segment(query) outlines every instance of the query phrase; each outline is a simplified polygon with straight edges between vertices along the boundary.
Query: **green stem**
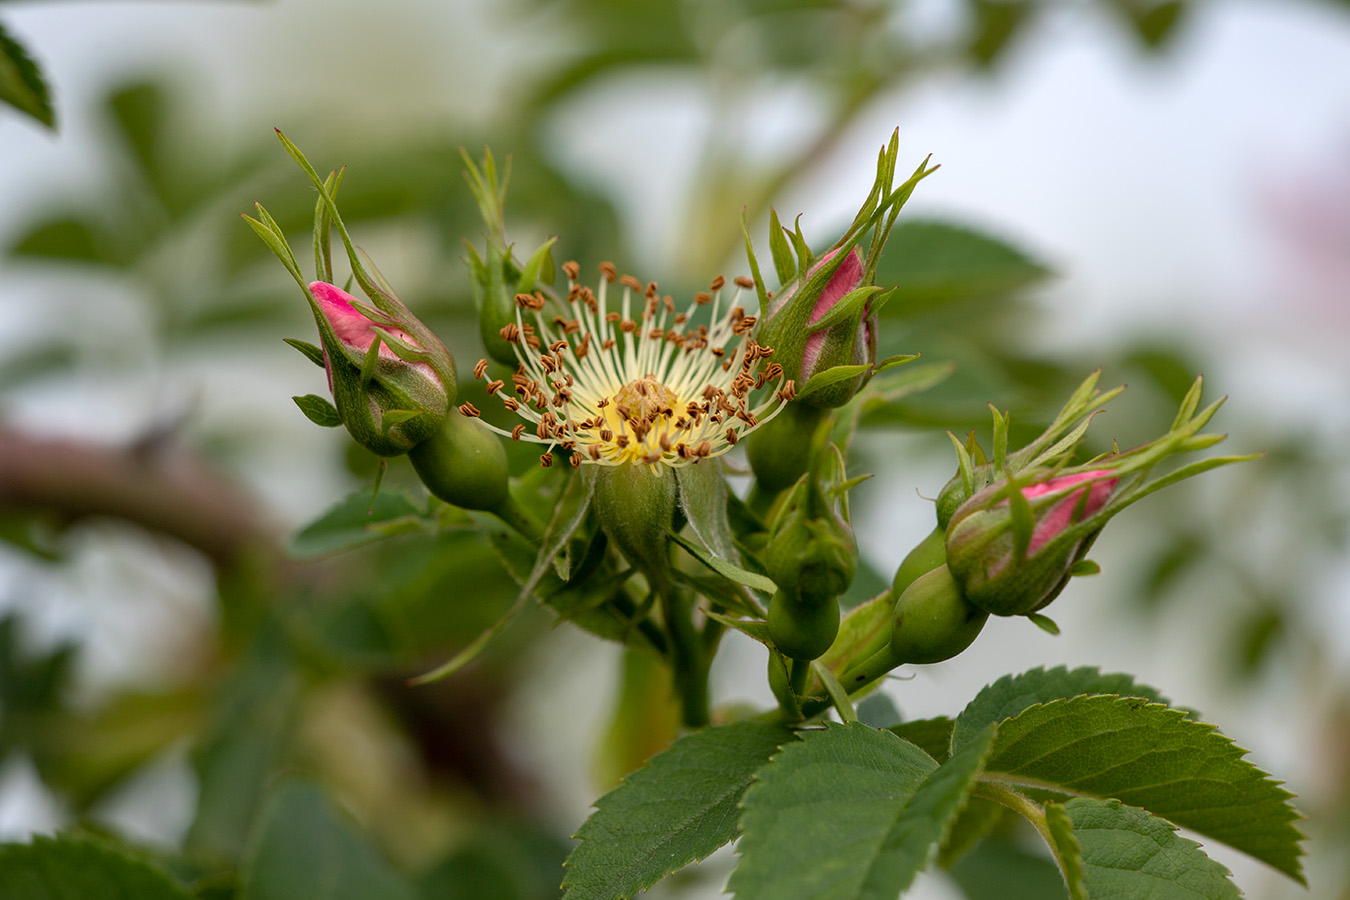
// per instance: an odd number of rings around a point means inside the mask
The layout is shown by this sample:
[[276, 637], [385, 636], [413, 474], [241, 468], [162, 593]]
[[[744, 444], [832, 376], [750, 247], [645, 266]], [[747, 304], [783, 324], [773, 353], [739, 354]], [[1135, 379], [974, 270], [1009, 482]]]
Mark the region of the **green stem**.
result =
[[789, 682], [791, 689], [796, 696], [800, 698], [805, 694], [808, 677], [810, 673], [810, 661], [792, 658], [790, 663]]
[[496, 509], [490, 512], [504, 523], [515, 530], [523, 537], [532, 542], [541, 541], [544, 530], [544, 524], [537, 519], [518, 502], [513, 494], [508, 493], [506, 500]]
[[991, 782], [978, 780], [971, 792], [972, 795], [998, 803], [1012, 810], [1027, 819], [1036, 829], [1051, 850], [1062, 873], [1068, 873], [1068, 868], [1050, 831], [1044, 807], [1024, 794]]
[[687, 593], [671, 585], [661, 596], [662, 613], [669, 639], [670, 655], [676, 687], [681, 700], [684, 726], [698, 729], [709, 722], [708, 683], [709, 657], [701, 651], [699, 635], [692, 619], [692, 601]]

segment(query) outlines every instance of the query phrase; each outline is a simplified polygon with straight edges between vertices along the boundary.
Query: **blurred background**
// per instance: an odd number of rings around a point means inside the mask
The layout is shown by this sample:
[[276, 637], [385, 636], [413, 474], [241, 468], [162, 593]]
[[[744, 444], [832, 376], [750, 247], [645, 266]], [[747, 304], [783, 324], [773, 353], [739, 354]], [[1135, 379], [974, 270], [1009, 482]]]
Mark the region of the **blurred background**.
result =
[[[943, 167], [917, 189], [888, 247], [878, 281], [899, 286], [881, 327], [883, 352], [921, 352], [935, 385], [870, 418], [856, 464], [884, 487], [854, 500], [864, 561], [854, 594], [868, 597], [933, 525], [930, 502], [955, 466], [944, 430], [987, 432], [990, 401], [1033, 434], [1088, 371], [1131, 388], [1094, 425], [1096, 446], [1133, 445], [1161, 433], [1194, 375], [1230, 399], [1214, 424], [1232, 435], [1224, 451], [1268, 454], [1157, 496], [1120, 518], [1094, 550], [1104, 574], [1075, 583], [1051, 610], [1064, 634], [1053, 638], [1022, 620], [993, 622], [969, 653], [886, 686], [905, 717], [953, 714], [986, 682], [1036, 665], [1091, 665], [1131, 673], [1214, 722], [1301, 796], [1314, 900], [1350, 899], [1350, 471], [1341, 450], [1350, 434], [1350, 8], [1344, 0], [421, 0], [131, 3], [0, 3], [6, 98], [14, 103], [15, 60], [32, 57], [51, 89], [50, 104], [0, 110], [0, 839], [13, 841], [75, 825], [140, 846], [203, 898], [295, 897], [321, 871], [340, 897], [555, 898], [562, 859], [591, 801], [669, 737], [654, 684], [616, 648], [540, 612], [509, 630], [473, 668], [431, 688], [406, 688], [405, 679], [444, 659], [496, 618], [515, 593], [487, 545], [469, 529], [421, 527], [411, 471], [392, 469], [374, 534], [360, 527], [376, 464], [339, 431], [313, 427], [289, 397], [324, 392], [323, 375], [280, 341], [313, 333], [301, 295], [238, 215], [262, 200], [304, 250], [314, 195], [271, 131], [280, 126], [322, 170], [344, 165], [343, 215], [407, 303], [443, 336], [465, 373], [480, 354], [461, 240], [482, 241], [457, 148], [513, 158], [507, 225], [521, 249], [559, 234], [558, 259], [607, 260], [673, 291], [696, 291], [716, 272], [745, 273], [737, 218], [744, 209], [762, 249], [770, 203], [820, 248], [834, 241], [871, 185], [875, 150], [899, 127], [902, 169], [930, 155]], [[1058, 896], [1053, 868], [1014, 833], [921, 882], [912, 896], [935, 900]], [[716, 673], [718, 702], [770, 704], [762, 650], [733, 636]], [[1253, 899], [1297, 895], [1293, 884], [1227, 848], [1209, 846]], [[653, 892], [668, 897], [718, 896], [731, 859], [724, 853]]]

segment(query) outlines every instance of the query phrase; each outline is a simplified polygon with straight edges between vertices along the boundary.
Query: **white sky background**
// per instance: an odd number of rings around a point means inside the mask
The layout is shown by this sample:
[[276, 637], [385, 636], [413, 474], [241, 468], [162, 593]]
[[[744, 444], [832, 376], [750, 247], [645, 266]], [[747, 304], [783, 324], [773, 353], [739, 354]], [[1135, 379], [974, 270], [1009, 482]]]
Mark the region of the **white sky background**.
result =
[[[870, 155], [895, 125], [901, 126], [901, 163], [932, 153], [943, 169], [923, 183], [910, 209], [992, 227], [1051, 263], [1064, 277], [1047, 296], [1046, 346], [1062, 348], [1104, 340], [1116, 330], [1204, 333], [1217, 367], [1210, 381], [1232, 396], [1229, 421], [1267, 421], [1344, 437], [1350, 403], [1350, 140], [1350, 13], [1310, 0], [1215, 0], [1200, 9], [1174, 51], [1161, 60], [1145, 60], [1121, 32], [1065, 2], [1065, 9], [1014, 48], [995, 79], [942, 75], [890, 97], [855, 129], [828, 168], [776, 205], [805, 212], [810, 234], [850, 215], [870, 183]], [[10, 113], [0, 113], [0, 236], [57, 183], [96, 184], [90, 110], [113, 73], [189, 69], [202, 116], [220, 117], [242, 133], [282, 124], [314, 96], [351, 97], [352, 120], [364, 126], [415, 112], [428, 120], [484, 116], [489, 95], [464, 88], [497, 86], [510, 67], [549, 50], [547, 27], [536, 28], [541, 46], [519, 36], [480, 40], [493, 3], [390, 0], [378, 6], [358, 0], [281, 0], [275, 3], [12, 3], [0, 5], [5, 25], [37, 56], [56, 88], [63, 130], [54, 138]], [[1316, 710], [1293, 711], [1276, 696], [1253, 712], [1281, 726], [1205, 703], [1202, 666], [1175, 642], [1116, 632], [1106, 638], [1079, 606], [1065, 606], [1056, 617], [1067, 633], [1056, 641], [1016, 628], [1016, 645], [976, 665], [928, 670], [904, 694], [906, 711], [920, 716], [950, 710], [939, 698], [968, 696], [990, 677], [1044, 662], [1070, 662], [1133, 671], [1210, 714], [1258, 754], [1258, 761], [1299, 785], [1296, 736]], [[655, 104], [646, 84], [613, 85], [573, 106], [570, 129], [558, 129], [560, 158], [579, 171], [614, 185], [644, 217], [632, 224], [658, 261], [664, 207], [679, 203], [681, 159], [705, 121], [692, 88], [666, 87]], [[1271, 212], [1296, 200], [1339, 222], [1341, 247], [1317, 254], [1295, 251], [1275, 226]], [[89, 397], [73, 396], [49, 414], [23, 407], [21, 420], [35, 427], [105, 436], [121, 434]], [[1252, 897], [1279, 896], [1286, 886], [1234, 855], [1217, 852]], [[795, 97], [786, 89], [755, 112], [766, 133], [791, 138]], [[1350, 595], [1343, 570], [1326, 578], [1333, 630], [1350, 636]], [[903, 512], [881, 518], [888, 531], [918, 538], [927, 530], [927, 509], [908, 502]], [[0, 323], [24, 315], [22, 284], [0, 277]], [[924, 471], [887, 478], [897, 496], [910, 497], [946, 474]], [[863, 535], [864, 550], [894, 566], [912, 540], [881, 546]], [[756, 656], [724, 673], [728, 681], [762, 679], [762, 658]], [[945, 28], [945, 1], [919, 2], [924, 27]], [[577, 758], [556, 758], [561, 784], [576, 783]], [[0, 825], [11, 828], [2, 797], [14, 794], [12, 772], [0, 783]], [[584, 783], [565, 799], [581, 811], [592, 797]], [[310, 509], [327, 504], [321, 485], [308, 481]], [[0, 324], [0, 348], [12, 346], [17, 334]], [[1242, 450], [1259, 445], [1259, 436], [1243, 435]], [[1203, 620], [1172, 624], [1203, 629]]]

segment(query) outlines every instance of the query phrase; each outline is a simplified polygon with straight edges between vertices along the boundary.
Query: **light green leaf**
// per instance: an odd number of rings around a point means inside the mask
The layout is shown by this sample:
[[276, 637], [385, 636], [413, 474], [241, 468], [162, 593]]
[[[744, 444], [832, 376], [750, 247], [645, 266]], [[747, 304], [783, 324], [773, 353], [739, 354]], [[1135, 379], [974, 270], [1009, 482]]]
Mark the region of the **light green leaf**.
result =
[[891, 900], [910, 884], [942, 841], [964, 805], [993, 733], [993, 728], [942, 767], [918, 748], [888, 732], [853, 723], [803, 733], [801, 742], [785, 747], [759, 775], [745, 797], [739, 865], [727, 887], [738, 896], [782, 900]]
[[735, 582], [766, 593], [772, 593], [778, 589], [773, 581], [767, 577], [747, 570], [710, 554], [702, 548], [678, 535], [670, 534], [673, 540], [706, 566], [721, 575]]
[[1080, 846], [1074, 834], [1073, 822], [1060, 804], [1049, 802], [1044, 805], [1047, 838], [1065, 881], [1071, 900], [1090, 900]]
[[952, 734], [952, 747], [958, 748], [987, 725], [1004, 720], [1035, 704], [1082, 694], [1113, 694], [1146, 698], [1161, 703], [1168, 703], [1156, 689], [1136, 683], [1131, 675], [1104, 673], [1094, 667], [1082, 667], [1071, 670], [1061, 666], [1050, 669], [1036, 668], [1019, 675], [1007, 675], [981, 690], [959, 716]]
[[687, 864], [703, 858], [736, 837], [740, 802], [755, 773], [763, 767], [779, 746], [792, 741], [792, 732], [779, 724], [745, 721], [699, 731], [680, 739], [596, 802], [594, 812], [575, 836], [581, 841], [565, 863], [565, 900], [623, 900], [647, 888]]
[[308, 419], [315, 424], [324, 427], [336, 427], [342, 425], [342, 419], [333, 404], [325, 398], [314, 394], [300, 396], [294, 396], [292, 399]]
[[55, 118], [47, 85], [41, 70], [23, 47], [0, 25], [0, 100], [25, 113], [51, 129], [55, 129]]
[[416, 900], [418, 894], [392, 870], [350, 822], [339, 813], [317, 785], [301, 781], [292, 781], [282, 784], [270, 798], [254, 834], [242, 868], [240, 900], [371, 900]]
[[380, 528], [394, 520], [423, 516], [426, 512], [419, 508], [405, 494], [392, 490], [382, 491], [373, 498], [367, 490], [360, 490], [349, 495], [293, 537], [288, 548], [291, 555], [301, 559], [310, 559], [326, 556], [381, 540], [388, 536], [388, 531]]
[[988, 777], [999, 781], [1095, 797], [1120, 799], [1247, 853], [1302, 883], [1300, 833], [1293, 823], [1300, 817], [1289, 802], [1293, 795], [1243, 757], [1248, 753], [1209, 725], [1188, 719], [1185, 712], [1137, 698], [1097, 695], [1055, 700], [1028, 708], [999, 725], [999, 737], [987, 763]]
[[170, 876], [146, 859], [109, 841], [81, 836], [39, 837], [30, 843], [0, 845], [0, 896], [8, 900], [167, 900], [190, 900], [192, 894], [177, 884]]
[[1141, 809], [1123, 805], [1120, 801], [1077, 798], [1066, 803], [1063, 810], [1073, 826], [1073, 835], [1079, 843], [1088, 897], [1124, 900], [1228, 900], [1242, 896], [1226, 868], [1203, 853], [1199, 845], [1176, 834], [1174, 825]]

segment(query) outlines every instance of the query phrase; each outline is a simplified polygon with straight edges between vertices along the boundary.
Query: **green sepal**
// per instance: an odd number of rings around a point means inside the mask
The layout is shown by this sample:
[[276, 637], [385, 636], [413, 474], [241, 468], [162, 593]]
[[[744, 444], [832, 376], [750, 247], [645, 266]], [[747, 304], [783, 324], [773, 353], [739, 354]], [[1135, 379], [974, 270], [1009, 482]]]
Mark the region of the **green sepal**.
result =
[[336, 408], [327, 399], [317, 395], [311, 394], [302, 396], [293, 396], [292, 399], [308, 419], [315, 424], [324, 427], [336, 427], [342, 425], [342, 420]]
[[792, 280], [797, 271], [797, 264], [793, 257], [791, 248], [785, 235], [784, 230], [772, 205], [770, 211], [770, 246], [780, 286]]
[[308, 342], [297, 339], [287, 338], [283, 341], [298, 351], [317, 366], [321, 368], [325, 367], [324, 355], [321, 348]]

